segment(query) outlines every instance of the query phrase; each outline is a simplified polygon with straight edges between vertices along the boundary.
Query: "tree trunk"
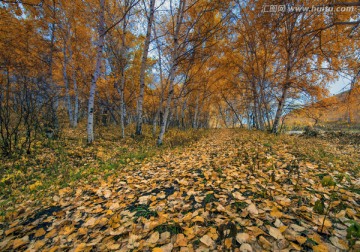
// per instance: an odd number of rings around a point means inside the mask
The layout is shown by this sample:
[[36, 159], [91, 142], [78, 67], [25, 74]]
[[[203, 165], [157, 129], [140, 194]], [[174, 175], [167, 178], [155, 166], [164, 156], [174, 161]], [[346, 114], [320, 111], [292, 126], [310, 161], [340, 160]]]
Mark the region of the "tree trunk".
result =
[[197, 93], [196, 100], [194, 115], [192, 126], [195, 129], [197, 129], [198, 118], [199, 108], [199, 93]]
[[125, 138], [125, 101], [124, 96], [125, 82], [125, 78], [124, 69], [122, 69], [121, 73], [122, 77], [121, 75], [120, 93], [120, 118], [121, 136], [123, 138]]
[[71, 127], [75, 127], [73, 125], [73, 111], [71, 101], [71, 99], [69, 87], [69, 82], [67, 72], [67, 67], [68, 61], [66, 49], [66, 45], [64, 42], [63, 53], [64, 58], [63, 67], [63, 77], [65, 86], [66, 98], [66, 103], [68, 112], [69, 120]]
[[279, 101], [277, 111], [274, 120], [272, 131], [272, 133], [277, 133], [282, 113], [286, 98], [287, 98], [288, 84], [286, 84], [283, 89], [282, 94], [282, 95]]
[[169, 88], [168, 96], [166, 101], [165, 112], [163, 118], [162, 122], [161, 120], [160, 130], [159, 137], [158, 135], [157, 145], [162, 145], [164, 136], [166, 129], [167, 122], [170, 111], [170, 109], [172, 98], [174, 91], [174, 86], [173, 88], [174, 83], [176, 66], [177, 65], [173, 64], [170, 71]]
[[76, 128], [78, 123], [79, 113], [79, 100], [78, 89], [77, 85], [76, 72], [73, 65], [72, 73], [73, 85], [75, 97], [74, 105], [73, 122], [73, 127]]
[[160, 125], [162, 120], [161, 121], [160, 114], [162, 113], [164, 97], [164, 86], [163, 75], [162, 64], [161, 47], [158, 39], [156, 33], [156, 29], [154, 25], [153, 27], [154, 37], [156, 38], [156, 42], [158, 54], [159, 76], [160, 74], [160, 87], [161, 91], [160, 96], [159, 106], [154, 118], [153, 125], [153, 136], [157, 135], [156, 134], [157, 125], [159, 118], [160, 120]]
[[278, 129], [281, 117], [287, 96], [287, 92], [290, 87], [291, 83], [290, 82], [290, 76], [292, 67], [291, 66], [291, 59], [290, 55], [289, 50], [287, 50], [288, 54], [287, 57], [286, 70], [285, 83], [282, 90], [282, 95], [278, 103], [278, 106], [276, 114], [274, 120], [272, 131], [272, 133], [278, 133]]
[[144, 96], [145, 84], [145, 75], [147, 64], [147, 59], [150, 42], [151, 34], [151, 29], [154, 17], [154, 14], [155, 0], [150, 0], [150, 12], [148, 20], [146, 36], [145, 40], [144, 47], [141, 64], [140, 73], [140, 88], [139, 97], [137, 103], [137, 114], [136, 135], [141, 135], [142, 133], [143, 107]]
[[95, 101], [96, 83], [101, 73], [102, 50], [103, 50], [104, 39], [105, 33], [104, 35], [105, 19], [104, 15], [105, 9], [105, 0], [100, 0], [100, 5], [98, 35], [97, 47], [96, 62], [95, 69], [94, 73], [92, 77], [92, 82], [91, 82], [89, 99], [88, 104], [88, 114], [87, 133], [88, 143], [92, 143], [94, 140], [94, 105]]
[[163, 140], [166, 129], [167, 122], [170, 111], [170, 109], [172, 98], [174, 91], [174, 86], [175, 74], [177, 66], [178, 54], [178, 49], [179, 43], [178, 39], [182, 22], [183, 22], [184, 13], [185, 9], [185, 0], [180, 0], [179, 6], [178, 11], [179, 9], [179, 12], [177, 16], [175, 30], [173, 40], [174, 41], [173, 46], [173, 50], [171, 60], [171, 66], [169, 76], [169, 88], [168, 95], [166, 103], [165, 111], [163, 119], [161, 123], [159, 137], [158, 135], [157, 145], [160, 145], [159, 146], [163, 144]]

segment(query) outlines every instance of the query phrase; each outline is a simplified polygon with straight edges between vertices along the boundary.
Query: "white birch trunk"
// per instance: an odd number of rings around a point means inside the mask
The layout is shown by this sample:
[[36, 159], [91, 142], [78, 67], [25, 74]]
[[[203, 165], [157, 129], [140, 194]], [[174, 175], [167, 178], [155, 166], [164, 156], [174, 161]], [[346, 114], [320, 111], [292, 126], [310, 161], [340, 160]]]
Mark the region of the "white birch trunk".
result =
[[163, 120], [161, 123], [159, 137], [158, 135], [157, 144], [159, 146], [163, 144], [163, 139], [165, 134], [168, 117], [169, 116], [171, 103], [174, 91], [174, 83], [178, 60], [178, 51], [179, 43], [178, 38], [180, 33], [180, 29], [183, 21], [184, 14], [186, 2], [185, 0], [180, 0], [179, 12], [177, 16], [176, 24], [175, 29], [173, 40], [174, 40], [174, 48], [172, 54], [172, 63], [169, 75], [169, 88]]
[[96, 88], [96, 83], [101, 73], [101, 67], [102, 55], [105, 33], [104, 35], [105, 20], [104, 16], [105, 8], [105, 0], [100, 0], [100, 6], [99, 19], [97, 48], [96, 59], [96, 63], [94, 73], [92, 77], [92, 82], [91, 82], [89, 99], [88, 104], [88, 114], [87, 133], [87, 137], [88, 143], [92, 143], [94, 140], [94, 108]]
[[141, 63], [140, 74], [140, 86], [139, 97], [137, 103], [137, 118], [136, 131], [136, 135], [141, 135], [142, 133], [143, 108], [144, 93], [145, 87], [145, 73], [147, 65], [147, 59], [150, 42], [151, 34], [151, 29], [154, 17], [154, 14], [155, 0], [150, 0], [150, 12], [148, 20], [146, 36], [144, 46], [143, 54]]

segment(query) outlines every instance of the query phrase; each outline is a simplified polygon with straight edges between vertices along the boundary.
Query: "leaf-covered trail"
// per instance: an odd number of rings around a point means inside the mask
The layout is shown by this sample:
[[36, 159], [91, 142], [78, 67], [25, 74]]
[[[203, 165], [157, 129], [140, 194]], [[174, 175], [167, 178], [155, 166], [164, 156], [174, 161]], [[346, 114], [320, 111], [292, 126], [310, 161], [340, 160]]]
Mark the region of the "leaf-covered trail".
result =
[[[33, 213], [33, 209], [19, 208], [20, 213], [16, 220], [1, 234], [0, 250], [57, 251], [117, 251], [272, 251], [276, 250], [289, 251], [345, 251], [350, 249], [346, 237], [349, 220], [359, 221], [359, 181], [357, 176], [339, 167], [347, 162], [336, 157], [330, 162], [306, 156], [310, 146], [302, 146], [310, 141], [289, 137], [282, 139], [262, 133], [245, 131], [219, 130], [187, 148], [174, 150], [153, 158], [146, 163], [127, 167], [114, 176], [91, 182], [79, 181], [77, 188], [64, 188], [54, 197], [52, 202]], [[314, 211], [314, 205], [320, 199], [326, 210], [331, 209], [326, 220], [320, 210]], [[330, 188], [323, 183], [324, 179], [337, 179], [341, 175], [345, 179]], [[346, 147], [344, 151], [350, 155], [358, 154], [352, 147]], [[359, 165], [358, 156], [352, 165]]]

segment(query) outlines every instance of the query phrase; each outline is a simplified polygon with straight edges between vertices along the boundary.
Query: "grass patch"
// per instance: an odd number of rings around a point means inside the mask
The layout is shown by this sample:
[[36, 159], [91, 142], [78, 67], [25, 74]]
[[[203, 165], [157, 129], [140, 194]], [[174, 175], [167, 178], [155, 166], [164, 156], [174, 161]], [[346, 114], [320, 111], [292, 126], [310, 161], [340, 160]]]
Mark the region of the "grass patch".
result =
[[131, 206], [127, 208], [132, 212], [135, 212], [135, 216], [134, 214], [135, 220], [138, 220], [138, 218], [143, 217], [147, 219], [150, 219], [150, 217], [158, 217], [158, 215], [156, 211], [154, 211], [150, 210], [148, 205], [147, 205], [139, 204], [141, 205]]
[[155, 230], [156, 231], [158, 231], [160, 233], [166, 232], [170, 232], [171, 235], [183, 233], [183, 229], [181, 227], [178, 223], [167, 223], [156, 227]]
[[120, 173], [123, 168], [127, 166], [134, 167], [164, 151], [190, 144], [205, 135], [205, 131], [183, 131], [176, 129], [169, 129], [164, 140], [164, 145], [160, 148], [156, 146], [156, 138], [152, 134], [150, 126], [144, 125], [142, 137], [131, 138], [130, 134], [135, 131], [134, 125], [130, 125], [126, 130], [129, 135], [123, 140], [120, 136], [118, 127], [113, 126], [97, 128], [96, 143], [87, 146], [86, 139], [82, 126], [76, 129], [64, 129], [59, 139], [42, 139], [34, 143], [32, 151], [30, 155], [4, 160], [0, 165], [0, 216], [8, 210], [13, 211], [13, 206], [17, 202], [39, 199], [45, 197], [51, 197], [64, 187], [75, 187], [81, 181], [95, 182], [101, 179], [106, 179], [113, 174]]

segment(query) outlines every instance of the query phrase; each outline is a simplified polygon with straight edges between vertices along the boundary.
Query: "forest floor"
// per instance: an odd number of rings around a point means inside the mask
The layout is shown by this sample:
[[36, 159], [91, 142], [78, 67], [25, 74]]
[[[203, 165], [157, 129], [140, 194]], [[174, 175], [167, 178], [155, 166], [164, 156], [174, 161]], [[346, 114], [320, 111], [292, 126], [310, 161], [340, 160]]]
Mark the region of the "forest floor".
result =
[[[7, 193], [22, 200], [8, 201], [2, 196], [2, 206], [4, 213], [0, 223], [0, 250], [7, 251], [151, 251], [335, 251], [360, 251], [360, 178], [360, 150], [358, 145], [341, 143], [335, 139], [331, 140], [293, 136], [277, 136], [257, 131], [229, 130], [210, 130], [193, 141], [180, 146], [156, 150], [151, 154], [126, 156], [121, 146], [114, 144], [95, 148], [97, 155], [87, 155], [83, 149], [68, 149], [65, 153], [73, 155], [71, 166], [78, 167], [76, 171], [81, 173], [63, 185], [45, 187], [46, 176], [38, 177], [20, 191], [13, 189]], [[24, 197], [26, 190], [35, 191], [32, 197]], [[53, 192], [48, 194], [40, 194], [43, 190]], [[4, 184], [9, 186], [10, 180], [3, 180]], [[83, 175], [91, 169], [90, 177]], [[43, 162], [50, 162], [44, 156]], [[98, 161], [99, 156], [105, 159]]]

